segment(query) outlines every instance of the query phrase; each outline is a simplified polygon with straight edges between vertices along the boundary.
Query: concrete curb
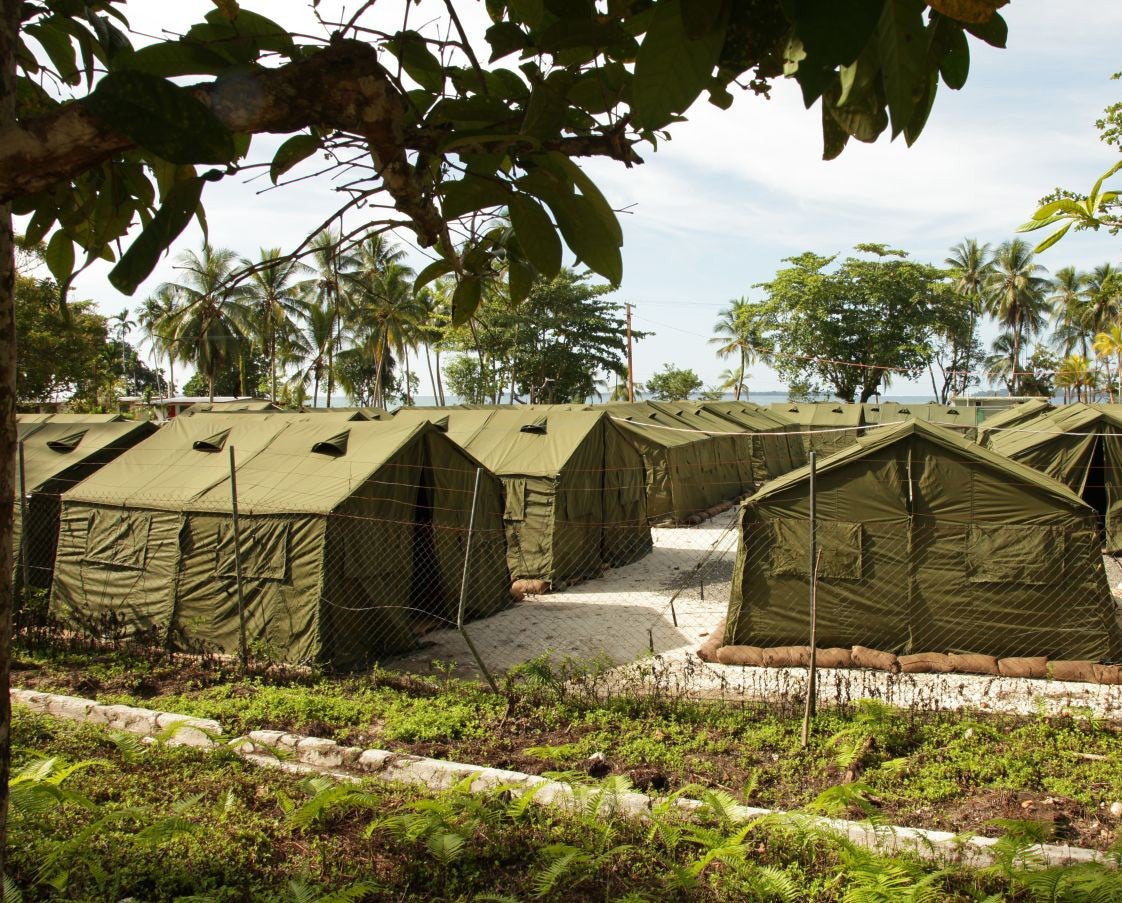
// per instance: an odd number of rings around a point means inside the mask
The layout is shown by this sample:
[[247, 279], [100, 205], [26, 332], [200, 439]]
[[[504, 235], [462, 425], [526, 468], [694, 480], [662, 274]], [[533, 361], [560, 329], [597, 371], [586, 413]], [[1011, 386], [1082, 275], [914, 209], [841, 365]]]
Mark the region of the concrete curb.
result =
[[[601, 815], [645, 819], [663, 802], [637, 791], [613, 792], [591, 785], [576, 785], [515, 771], [395, 753], [379, 749], [344, 746], [332, 740], [272, 730], [253, 731], [232, 741], [223, 738], [221, 725], [217, 721], [122, 705], [101, 705], [94, 700], [12, 688], [11, 700], [36, 712], [165, 740], [169, 744], [207, 749], [230, 744], [247, 762], [301, 774], [325, 774], [340, 780], [357, 781], [369, 778], [441, 791], [471, 779], [470, 791], [483, 792], [505, 787], [515, 794], [533, 792], [533, 803], [563, 808], [589, 807]], [[734, 822], [768, 818], [782, 824], [838, 834], [859, 845], [886, 854], [906, 852], [931, 860], [955, 860], [974, 867], [993, 865], [996, 839], [918, 828], [882, 825], [739, 805], [731, 812]], [[1049, 866], [1106, 861], [1103, 853], [1091, 849], [1058, 844], [1041, 844], [1033, 850], [1041, 864]], [[704, 808], [700, 800], [678, 798], [672, 805], [686, 815]]]

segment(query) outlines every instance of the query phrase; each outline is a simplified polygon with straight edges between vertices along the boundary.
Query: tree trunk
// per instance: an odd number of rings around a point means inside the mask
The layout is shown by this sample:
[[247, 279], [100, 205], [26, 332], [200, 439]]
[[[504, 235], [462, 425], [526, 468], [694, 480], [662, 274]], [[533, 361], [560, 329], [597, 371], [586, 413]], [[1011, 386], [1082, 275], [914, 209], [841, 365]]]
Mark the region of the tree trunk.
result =
[[319, 377], [318, 368], [317, 371], [313, 377], [313, 409], [318, 407], [318, 395]]
[[276, 346], [275, 323], [270, 315], [268, 334], [270, 362], [271, 401], [276, 402], [277, 398]]
[[[10, 749], [11, 710], [9, 689], [12, 613], [12, 552], [14, 493], [14, 464], [16, 449], [16, 339], [14, 309], [15, 272], [15, 248], [10, 206], [0, 205], [0, 876], [5, 873], [7, 841], [7, 814]], [[0, 22], [0, 131], [15, 123], [15, 65], [21, 4], [18, 0], [4, 0]], [[0, 884], [0, 900], [4, 892]]]
[[412, 406], [411, 385], [411, 373], [409, 359], [409, 350], [407, 345], [403, 345], [402, 348], [403, 353], [404, 373], [405, 380], [403, 394], [403, 401], [406, 406]]
[[439, 402], [442, 407], [446, 404], [442, 380], [442, 374], [440, 364], [440, 351], [438, 347], [434, 352], [435, 358], [436, 384], [438, 392]]
[[174, 357], [169, 351], [168, 355], [169, 369], [168, 392], [169, 396], [175, 396], [174, 365]]
[[245, 354], [244, 349], [239, 351], [238, 363], [239, 379], [239, 392], [242, 397], [246, 397], [247, 395], [245, 379]]
[[431, 353], [429, 343], [424, 343], [426, 365], [430, 379], [430, 383], [432, 390], [434, 403], [438, 403], [439, 395], [433, 370]]
[[214, 378], [213, 374], [208, 374], [209, 401], [213, 406], [214, 398]]
[[741, 349], [740, 360], [740, 364], [738, 382], [735, 389], [734, 398], [738, 401], [740, 400], [744, 382], [746, 363], [746, 358], [744, 349]]
[[1012, 360], [1013, 369], [1011, 383], [1011, 394], [1015, 396], [1019, 395], [1020, 379], [1020, 368], [1019, 359], [1020, 355], [1021, 333], [1019, 322], [1015, 324], [1013, 331]]

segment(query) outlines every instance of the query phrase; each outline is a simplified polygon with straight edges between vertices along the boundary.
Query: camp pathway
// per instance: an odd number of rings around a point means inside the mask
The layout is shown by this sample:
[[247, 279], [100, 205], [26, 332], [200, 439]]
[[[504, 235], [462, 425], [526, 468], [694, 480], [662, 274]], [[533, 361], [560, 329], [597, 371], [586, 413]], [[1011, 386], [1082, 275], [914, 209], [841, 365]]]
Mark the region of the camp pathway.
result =
[[[736, 530], [730, 528], [738, 514], [734, 508], [695, 527], [657, 527], [652, 529], [654, 549], [639, 562], [606, 571], [602, 577], [543, 596], [531, 596], [501, 613], [467, 624], [468, 633], [489, 670], [497, 674], [547, 652], [556, 661], [568, 658], [584, 661], [599, 659], [617, 665], [633, 661], [654, 649], [659, 653], [683, 653], [696, 648], [725, 614], [729, 595], [729, 581], [736, 549]], [[429, 672], [433, 661], [455, 665], [457, 676], [478, 677], [478, 669], [462, 636], [454, 628], [426, 633], [421, 650], [384, 663], [390, 669], [415, 672]], [[681, 590], [671, 611], [670, 600], [680, 586]]]

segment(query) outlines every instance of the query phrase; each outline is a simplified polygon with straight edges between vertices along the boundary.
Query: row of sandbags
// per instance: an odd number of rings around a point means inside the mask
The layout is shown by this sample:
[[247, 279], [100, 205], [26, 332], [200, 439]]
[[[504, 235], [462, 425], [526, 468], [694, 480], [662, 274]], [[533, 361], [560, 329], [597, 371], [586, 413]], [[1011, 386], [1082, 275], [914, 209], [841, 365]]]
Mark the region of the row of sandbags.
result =
[[[859, 645], [816, 649], [816, 666], [822, 668], [864, 668], [897, 673], [948, 673], [1090, 682], [1122, 686], [1122, 665], [1073, 660], [1049, 660], [1046, 656], [997, 658], [989, 655], [970, 653], [920, 653], [901, 656]], [[702, 661], [731, 665], [763, 667], [808, 667], [810, 659], [810, 646], [763, 647], [739, 645], [722, 645], [724, 631], [722, 623], [697, 652]]]

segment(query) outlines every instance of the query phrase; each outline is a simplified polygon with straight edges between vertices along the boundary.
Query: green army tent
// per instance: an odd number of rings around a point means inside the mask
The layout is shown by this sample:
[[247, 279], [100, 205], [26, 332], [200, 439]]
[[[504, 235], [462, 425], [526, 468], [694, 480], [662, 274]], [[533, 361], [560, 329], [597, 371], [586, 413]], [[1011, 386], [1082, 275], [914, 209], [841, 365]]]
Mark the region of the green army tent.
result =
[[1100, 515], [1107, 552], [1122, 553], [1122, 412], [1113, 411], [1110, 405], [1099, 406], [1076, 403], [1057, 407], [1032, 418], [1009, 426], [991, 427], [984, 435], [987, 447], [1013, 460], [1034, 468], [1062, 482], [1091, 505]]
[[642, 457], [644, 470], [647, 513], [652, 523], [684, 522], [692, 515], [700, 515], [719, 500], [704, 477], [715, 469], [715, 452], [709, 437], [664, 411], [660, 411], [646, 402], [589, 406], [588, 410], [605, 411]]
[[[1098, 543], [1093, 510], [1064, 485], [934, 425], [911, 420], [876, 431], [818, 464], [816, 537], [818, 542], [817, 641], [823, 647], [862, 645], [896, 653], [969, 652], [998, 656], [1047, 656], [1063, 660], [1122, 656], [1122, 644]], [[727, 619], [725, 643], [760, 646], [799, 645], [808, 642], [809, 468], [802, 468], [771, 482], [742, 506], [741, 534]]]
[[723, 418], [704, 409], [699, 404], [686, 401], [670, 402], [651, 401], [650, 405], [656, 410], [670, 414], [687, 428], [697, 430], [708, 436], [714, 454], [708, 464], [710, 469], [702, 474], [702, 481], [713, 500], [713, 504], [732, 499], [753, 491], [763, 479], [757, 480], [753, 469], [752, 438]]
[[747, 402], [738, 401], [702, 402], [698, 408], [723, 418], [741, 430], [751, 434], [750, 452], [753, 471], [753, 481], [757, 487], [764, 482], [806, 464], [805, 448], [798, 424], [787, 416]]
[[1033, 399], [1007, 407], [985, 418], [978, 430], [978, 442], [988, 447], [992, 447], [992, 439], [1007, 430], [1034, 419], [1055, 409], [1052, 403], [1043, 399]]
[[[211, 415], [179, 419], [65, 496], [51, 607], [57, 617], [91, 627], [107, 623], [134, 633], [148, 631], [177, 646], [235, 651], [238, 645], [237, 565], [232, 518], [229, 448], [235, 447], [241, 568], [248, 639], [284, 661], [322, 661], [338, 667], [354, 667], [411, 648], [425, 627], [454, 625], [478, 463], [431, 424], [351, 421], [343, 415]], [[479, 618], [502, 608], [511, 598], [503, 532], [501, 483], [484, 469], [480, 476], [465, 615]]]
[[951, 429], [965, 438], [973, 440], [977, 434], [972, 409], [934, 403], [901, 403], [888, 401], [877, 404], [867, 403], [863, 405], [863, 420], [866, 425], [880, 425], [901, 422], [911, 418], [938, 425]]
[[816, 403], [772, 403], [769, 408], [794, 420], [804, 431], [804, 447], [807, 453], [814, 450], [820, 457], [831, 454], [852, 444], [863, 434], [865, 422], [862, 405], [839, 402], [820, 402]]
[[[26, 548], [29, 585], [38, 588], [50, 587], [59, 523], [60, 495], [153, 433], [157, 428], [148, 421], [116, 421], [78, 422], [50, 420], [38, 423], [19, 423], [17, 429], [21, 450], [14, 485], [16, 496], [13, 559], [18, 580], [22, 580], [23, 549]], [[27, 522], [23, 524], [19, 499], [22, 468]]]
[[204, 402], [193, 404], [184, 413], [190, 415], [201, 413], [273, 413], [282, 412], [286, 410], [283, 406], [266, 399], [247, 398], [220, 402]]
[[607, 413], [520, 406], [479, 410], [458, 409], [404, 408], [395, 413], [394, 421], [413, 422], [429, 419], [503, 480], [505, 488], [505, 513], [508, 562], [513, 578], [545, 579], [555, 586], [600, 574], [602, 565], [619, 566], [633, 562], [649, 552], [652, 546], [646, 507], [643, 460]]

